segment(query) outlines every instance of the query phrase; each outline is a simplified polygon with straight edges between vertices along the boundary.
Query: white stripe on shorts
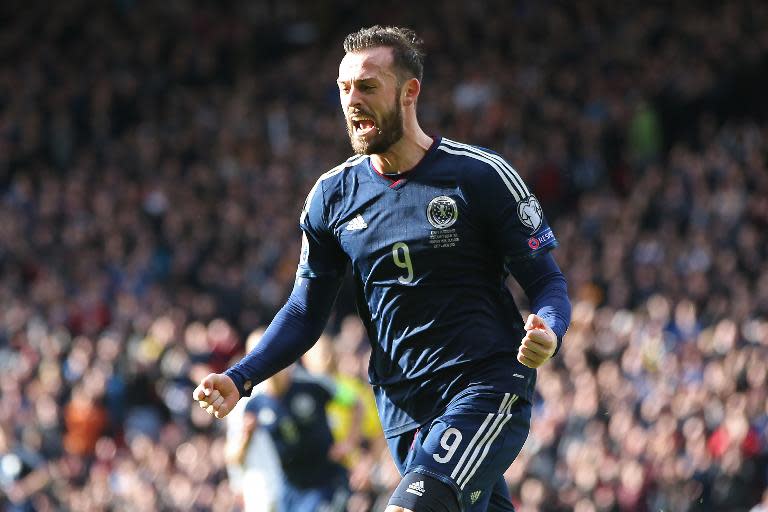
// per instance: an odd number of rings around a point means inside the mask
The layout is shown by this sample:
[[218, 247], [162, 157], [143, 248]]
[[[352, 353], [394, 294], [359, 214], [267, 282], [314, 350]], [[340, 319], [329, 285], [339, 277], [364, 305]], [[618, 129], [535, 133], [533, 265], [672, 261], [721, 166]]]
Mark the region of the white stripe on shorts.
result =
[[484, 446], [482, 454], [476, 462], [473, 468], [466, 477], [465, 479], [457, 481], [457, 484], [462, 491], [469, 480], [470, 480], [482, 463], [489, 451], [491, 446], [503, 429], [505, 425], [509, 422], [512, 417], [510, 413], [512, 405], [517, 401], [518, 395], [514, 395], [507, 405], [506, 409], [499, 417], [503, 415], [503, 419], [496, 430]]
[[[459, 482], [470, 466], [472, 466], [477, 455], [482, 449], [483, 445], [494, 430], [502, 416], [503, 413], [509, 409], [510, 393], [505, 393], [497, 413], [489, 413], [475, 434], [456, 465], [451, 474], [451, 478]], [[512, 404], [517, 399], [517, 395], [511, 395], [512, 399]], [[493, 419], [493, 423], [489, 430], [488, 427]]]

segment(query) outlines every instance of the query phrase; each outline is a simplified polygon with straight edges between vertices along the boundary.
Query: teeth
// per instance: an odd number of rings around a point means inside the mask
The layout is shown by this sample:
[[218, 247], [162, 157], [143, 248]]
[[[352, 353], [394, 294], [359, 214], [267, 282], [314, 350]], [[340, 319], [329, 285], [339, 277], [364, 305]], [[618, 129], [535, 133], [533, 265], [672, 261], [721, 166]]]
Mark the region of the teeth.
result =
[[355, 122], [354, 127], [355, 132], [359, 134], [362, 134], [367, 133], [375, 129], [375, 125], [371, 122], [371, 124], [367, 126], [363, 127], [361, 122]]
[[354, 131], [359, 134], [367, 133], [374, 129], [375, 129], [375, 122], [373, 118], [369, 116], [354, 115], [349, 118], [353, 125]]

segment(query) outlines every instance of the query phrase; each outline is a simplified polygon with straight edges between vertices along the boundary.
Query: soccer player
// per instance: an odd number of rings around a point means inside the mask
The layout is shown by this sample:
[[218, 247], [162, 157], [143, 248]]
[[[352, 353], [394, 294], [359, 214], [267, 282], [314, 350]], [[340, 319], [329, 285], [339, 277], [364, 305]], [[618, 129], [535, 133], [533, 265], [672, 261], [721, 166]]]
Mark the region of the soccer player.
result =
[[329, 379], [322, 379], [312, 376], [300, 367], [293, 365], [266, 379], [264, 392], [250, 399], [245, 408], [245, 419], [251, 431], [265, 430], [271, 436], [280, 459], [283, 475], [282, 489], [279, 510], [283, 512], [341, 512], [345, 507], [349, 494], [347, 470], [331, 458], [333, 439], [326, 411], [327, 404], [337, 396], [339, 390]]
[[[267, 386], [267, 380], [255, 388], [250, 398], [239, 401], [232, 411], [226, 417], [227, 423], [226, 450], [227, 470], [231, 488], [242, 499], [244, 512], [280, 512], [279, 503], [282, 496], [282, 484], [284, 477], [275, 443], [267, 430], [257, 428], [257, 420], [253, 414], [246, 413], [247, 404], [261, 394]], [[264, 329], [260, 327], [249, 335], [246, 342], [246, 350], [251, 352], [255, 348], [263, 335]]]
[[[423, 56], [417, 36], [408, 29], [375, 26], [347, 35], [337, 83], [354, 156], [321, 176], [309, 194], [300, 217], [303, 241], [295, 286], [287, 302], [270, 325], [260, 346], [223, 374], [207, 375], [193, 395], [207, 411], [221, 418], [259, 382], [290, 364], [312, 345], [324, 327], [347, 264], [351, 264], [358, 291], [358, 309], [373, 343], [369, 372], [387, 442], [403, 478], [390, 499], [387, 512], [480, 511], [514, 510], [502, 475], [520, 451], [528, 432], [537, 369], [556, 353], [570, 320], [571, 309], [564, 278], [549, 251], [558, 244], [535, 197], [513, 168], [500, 155], [486, 149], [427, 134], [420, 128], [415, 111], [422, 83]], [[532, 314], [524, 321], [504, 281], [510, 274], [520, 283], [530, 301]]]
[[[341, 371], [337, 362], [338, 357], [334, 349], [333, 342], [330, 337], [323, 335], [310, 350], [305, 353], [301, 359], [303, 365], [310, 374], [329, 379], [338, 390], [340, 398], [329, 403], [327, 409], [329, 421], [335, 442], [333, 456], [349, 469], [353, 470], [363, 444], [369, 448], [376, 446], [381, 451], [384, 447], [382, 431], [375, 404], [375, 399], [368, 385], [356, 375]], [[342, 354], [344, 361], [351, 361], [354, 366], [358, 358], [357, 354]]]

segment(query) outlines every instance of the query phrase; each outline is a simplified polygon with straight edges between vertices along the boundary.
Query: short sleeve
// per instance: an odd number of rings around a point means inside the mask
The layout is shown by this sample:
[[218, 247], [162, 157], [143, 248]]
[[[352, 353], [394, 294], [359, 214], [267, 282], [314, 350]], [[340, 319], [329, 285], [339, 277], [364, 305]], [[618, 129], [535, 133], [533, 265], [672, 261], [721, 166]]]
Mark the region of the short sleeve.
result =
[[300, 258], [296, 276], [305, 278], [328, 277], [342, 277], [346, 269], [347, 260], [336, 239], [327, 224], [326, 207], [324, 199], [322, 179], [314, 185], [307, 198], [299, 222], [302, 232], [302, 240]]
[[251, 397], [247, 402], [245, 406], [245, 412], [255, 415], [258, 415], [261, 405], [257, 397]]
[[327, 404], [332, 401], [338, 392], [338, 389], [335, 382], [330, 379], [322, 379], [316, 384], [318, 384], [315, 390], [318, 400], [322, 402], [323, 404]]
[[558, 245], [557, 239], [548, 223], [540, 204], [519, 175], [502, 157], [489, 153], [485, 165], [475, 173], [469, 173], [472, 207], [477, 207], [486, 223], [489, 234], [495, 245], [499, 247], [508, 262], [521, 261], [551, 250]]

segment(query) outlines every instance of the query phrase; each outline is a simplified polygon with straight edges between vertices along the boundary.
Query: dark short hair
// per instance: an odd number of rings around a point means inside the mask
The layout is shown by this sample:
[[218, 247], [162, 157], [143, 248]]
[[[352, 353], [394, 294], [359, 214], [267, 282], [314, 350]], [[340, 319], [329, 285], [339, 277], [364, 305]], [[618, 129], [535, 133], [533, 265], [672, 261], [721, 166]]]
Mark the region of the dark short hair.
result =
[[400, 73], [408, 78], [416, 78], [421, 82], [423, 75], [423, 65], [424, 53], [421, 47], [423, 42], [414, 31], [408, 28], [390, 26], [386, 27], [375, 25], [371, 27], [361, 29], [346, 36], [344, 40], [343, 47], [346, 53], [350, 53], [370, 48], [381, 47], [391, 48], [393, 52], [393, 63]]

